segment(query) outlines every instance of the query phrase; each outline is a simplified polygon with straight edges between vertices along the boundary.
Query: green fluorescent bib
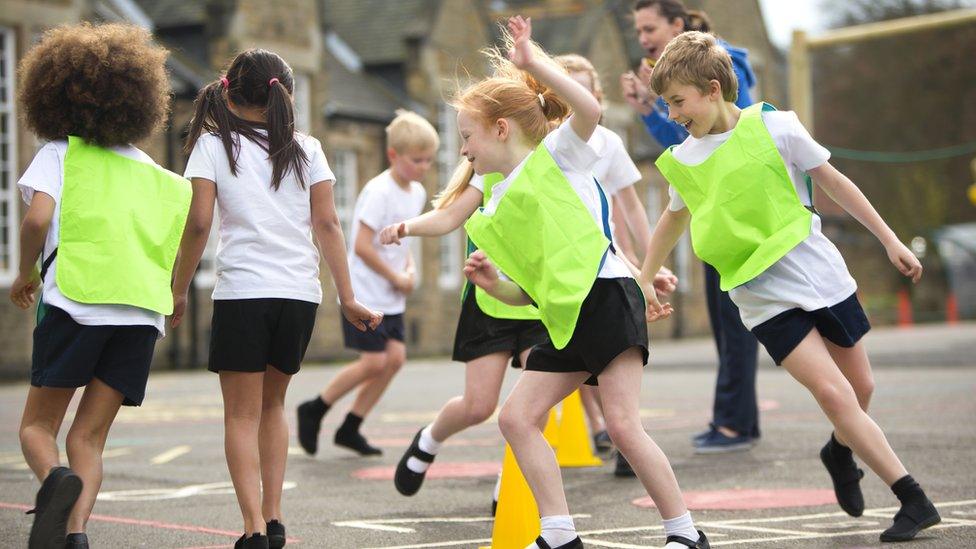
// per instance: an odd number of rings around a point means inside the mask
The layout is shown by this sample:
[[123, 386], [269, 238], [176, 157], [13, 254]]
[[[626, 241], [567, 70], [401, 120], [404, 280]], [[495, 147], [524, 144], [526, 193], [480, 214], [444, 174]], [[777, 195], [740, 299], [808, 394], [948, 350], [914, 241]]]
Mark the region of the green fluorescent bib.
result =
[[120, 304], [134, 306], [165, 314], [172, 313], [171, 274], [191, 201], [191, 187], [187, 180], [160, 167], [125, 157], [103, 148], [87, 144], [80, 138], [70, 136], [65, 162], [60, 212], [60, 224], [56, 276], [58, 288], [69, 299], [86, 304]]
[[581, 306], [594, 282], [611, 243], [598, 226], [544, 145], [540, 144], [527, 160], [523, 169], [510, 184], [492, 215], [486, 215], [483, 209], [476, 211], [464, 226], [471, 240], [490, 257], [491, 261], [525, 291], [536, 304], [555, 348], [564, 348], [573, 334]]
[[783, 160], [761, 118], [762, 111], [775, 109], [766, 103], [757, 103], [743, 110], [730, 138], [720, 146], [701, 164], [688, 166], [676, 161], [669, 147], [658, 159], [656, 165], [685, 202], [691, 214], [690, 228], [693, 248], [698, 257], [719, 271], [722, 291], [727, 291], [754, 279], [810, 235], [812, 213], [801, 203]]
[[[467, 281], [462, 291], [462, 303], [469, 290], [474, 287], [476, 303], [485, 314], [494, 318], [520, 320], [536, 320], [540, 318], [538, 309], [532, 305], [522, 306], [515, 306], [509, 305], [492, 297], [480, 287], [474, 286]], [[492, 188], [505, 179], [501, 173], [494, 173], [483, 176], [484, 191], [483, 196], [483, 206], [487, 205], [492, 195]], [[478, 249], [468, 237], [466, 256]]]

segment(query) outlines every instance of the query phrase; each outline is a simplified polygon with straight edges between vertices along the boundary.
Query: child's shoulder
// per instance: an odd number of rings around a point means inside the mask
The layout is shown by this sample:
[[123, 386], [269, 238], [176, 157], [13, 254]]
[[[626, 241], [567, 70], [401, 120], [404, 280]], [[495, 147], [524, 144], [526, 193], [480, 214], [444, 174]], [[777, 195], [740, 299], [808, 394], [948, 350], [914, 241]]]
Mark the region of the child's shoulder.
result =
[[597, 125], [590, 139], [587, 143], [592, 148], [601, 156], [614, 149], [624, 149], [623, 139], [614, 131], [601, 125]]
[[762, 112], [761, 116], [764, 124], [769, 132], [774, 135], [778, 134], [792, 133], [800, 124], [797, 116], [794, 111], [786, 110], [767, 110]]

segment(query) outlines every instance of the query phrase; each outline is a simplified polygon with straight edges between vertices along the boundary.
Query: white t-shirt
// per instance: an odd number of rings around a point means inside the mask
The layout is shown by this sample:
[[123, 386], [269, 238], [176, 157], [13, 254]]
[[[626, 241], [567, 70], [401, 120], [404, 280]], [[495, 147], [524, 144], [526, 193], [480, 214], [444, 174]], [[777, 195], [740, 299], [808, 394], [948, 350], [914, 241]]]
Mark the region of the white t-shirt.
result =
[[[156, 327], [162, 337], [165, 333], [164, 316], [153, 311], [133, 306], [101, 304], [97, 305], [85, 304], [70, 300], [59, 291], [56, 281], [57, 256], [46, 273], [43, 283], [42, 299], [45, 304], [62, 309], [77, 323], [90, 326], [114, 325], [119, 326], [145, 325]], [[29, 205], [36, 191], [50, 195], [57, 203], [46, 238], [41, 260], [45, 260], [59, 244], [59, 223], [64, 170], [64, 161], [68, 147], [68, 140], [57, 140], [45, 144], [38, 152], [18, 183], [24, 201]], [[110, 148], [114, 153], [149, 164], [156, 164], [146, 153], [132, 146]]]
[[216, 183], [219, 218], [219, 240], [216, 253], [216, 282], [212, 297], [217, 300], [265, 298], [284, 298], [320, 303], [322, 294], [319, 278], [319, 254], [312, 238], [310, 196], [311, 186], [324, 181], [334, 184], [334, 178], [318, 140], [310, 136], [296, 135], [309, 160], [306, 170], [305, 188], [301, 187], [295, 174], [288, 172], [283, 178], [277, 191], [271, 187], [272, 165], [265, 150], [251, 140], [241, 137], [236, 176], [231, 173], [227, 156], [219, 136], [205, 133], [197, 141], [188, 161], [184, 174], [187, 178], [203, 178]]
[[[597, 152], [577, 135], [567, 120], [543, 139], [544, 145], [586, 207], [600, 231], [604, 231], [604, 223], [609, 224], [609, 220], [604, 219], [600, 195], [592, 169], [598, 158]], [[609, 251], [603, 265], [598, 274], [598, 278], [613, 278], [632, 277], [632, 273], [618, 256]], [[494, 211], [507, 188], [522, 170], [528, 157], [525, 158], [505, 179], [494, 186], [491, 198], [484, 212], [490, 215]]]
[[406, 190], [394, 180], [388, 169], [368, 182], [360, 193], [355, 206], [348, 249], [351, 280], [357, 300], [368, 308], [390, 315], [402, 314], [406, 307], [406, 295], [396, 290], [390, 282], [367, 265], [355, 252], [355, 243], [362, 222], [375, 232], [372, 244], [382, 261], [396, 272], [401, 272], [406, 268], [410, 250], [408, 241], [398, 246], [387, 246], [379, 243], [379, 233], [385, 227], [417, 216], [423, 211], [426, 200], [426, 191], [421, 183], [413, 181]]
[[[857, 288], [838, 249], [822, 234], [820, 217], [814, 214], [810, 235], [782, 258], [753, 280], [730, 290], [730, 296], [739, 308], [743, 322], [749, 330], [786, 310], [799, 308], [810, 311], [836, 305], [854, 293]], [[762, 119], [786, 165], [788, 173], [803, 204], [809, 206], [812, 202], [805, 179], [805, 172], [829, 161], [830, 153], [810, 136], [792, 111], [770, 111], [762, 113]], [[685, 165], [698, 165], [731, 136], [730, 131], [721, 134], [707, 135], [700, 138], [690, 137], [673, 149], [674, 158]], [[678, 211], [687, 206], [671, 186], [669, 210]]]
[[608, 128], [598, 125], [587, 144], [595, 151], [598, 157], [592, 168], [593, 173], [610, 197], [641, 180], [641, 173], [629, 155], [620, 136]]

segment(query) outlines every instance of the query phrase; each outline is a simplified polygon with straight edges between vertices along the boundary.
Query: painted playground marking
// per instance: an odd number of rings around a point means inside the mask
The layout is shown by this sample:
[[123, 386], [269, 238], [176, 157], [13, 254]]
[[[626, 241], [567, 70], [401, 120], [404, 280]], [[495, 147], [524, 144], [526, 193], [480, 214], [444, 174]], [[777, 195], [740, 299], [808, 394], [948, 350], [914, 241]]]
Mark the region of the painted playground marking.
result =
[[[853, 519], [842, 512], [834, 512], [755, 518], [703, 521], [695, 523], [709, 533], [711, 546], [745, 546], [869, 535], [876, 535], [885, 529], [897, 507], [867, 509], [861, 519]], [[637, 526], [579, 531], [579, 535], [587, 546], [620, 549], [644, 549], [651, 544], [655, 546], [663, 535], [662, 526]], [[418, 532], [409, 525], [473, 523], [491, 523], [492, 517], [461, 518], [374, 519], [333, 522], [334, 526], [408, 534]], [[976, 517], [976, 499], [936, 503], [943, 517], [942, 522], [929, 530], [935, 530], [965, 527], [976, 528], [976, 520], [961, 517]], [[368, 549], [419, 549], [468, 546], [490, 543], [491, 539], [475, 539], [451, 540], [392, 546], [376, 546]], [[589, 515], [574, 515], [578, 525], [589, 521], [579, 519], [594, 519]]]
[[[191, 485], [175, 488], [158, 488], [100, 492], [97, 496], [97, 500], [102, 501], [152, 501], [176, 499], [202, 495], [226, 495], [235, 493], [232, 483], [227, 481], [204, 484]], [[284, 481], [283, 490], [288, 490], [296, 487], [297, 483], [290, 481]]]
[[[836, 504], [836, 498], [832, 489], [733, 489], [729, 490], [705, 491], [687, 491], [682, 493], [688, 508], [692, 510], [742, 510], [771, 509], [791, 507], [806, 507], [831, 504]], [[643, 508], [654, 508], [654, 502], [648, 495], [631, 501], [635, 506]]]

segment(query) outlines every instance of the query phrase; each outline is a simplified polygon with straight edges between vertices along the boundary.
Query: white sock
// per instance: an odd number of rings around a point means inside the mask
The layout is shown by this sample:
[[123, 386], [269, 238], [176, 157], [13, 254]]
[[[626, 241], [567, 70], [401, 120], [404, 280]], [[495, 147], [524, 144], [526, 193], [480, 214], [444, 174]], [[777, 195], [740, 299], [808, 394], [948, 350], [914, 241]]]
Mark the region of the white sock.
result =
[[[700, 538], [694, 525], [690, 512], [684, 514], [673, 519], [665, 519], [662, 521], [666, 536], [676, 535], [687, 539], [690, 541], [695, 542]], [[674, 547], [680, 547], [676, 543]]]
[[[570, 515], [556, 515], [541, 518], [541, 525], [542, 529], [541, 536], [551, 547], [555, 548], [573, 541], [577, 536], [573, 520]], [[533, 543], [526, 549], [533, 549], [537, 548], [537, 544]]]
[[[430, 433], [431, 429], [431, 425], [429, 425], [422, 430], [418, 443], [419, 449], [430, 454], [435, 455], [439, 450], [442, 443], [436, 441]], [[407, 463], [407, 467], [412, 471], [416, 473], [425, 473], [431, 464], [413, 457], [409, 457]]]

